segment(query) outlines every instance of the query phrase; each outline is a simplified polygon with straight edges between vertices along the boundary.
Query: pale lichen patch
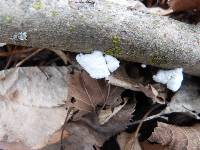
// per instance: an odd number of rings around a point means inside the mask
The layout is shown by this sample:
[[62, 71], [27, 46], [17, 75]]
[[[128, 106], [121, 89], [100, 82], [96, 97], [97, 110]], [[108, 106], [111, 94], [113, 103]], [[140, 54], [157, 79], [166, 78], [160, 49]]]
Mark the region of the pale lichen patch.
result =
[[17, 32], [19, 33], [15, 33], [12, 37], [11, 39], [13, 40], [17, 40], [22, 41], [27, 40], [27, 32]]
[[12, 21], [12, 17], [7, 15], [8, 16], [4, 16], [3, 18], [3, 22], [7, 24], [11, 23]]
[[45, 6], [45, 4], [40, 0], [38, 0], [34, 2], [32, 6], [35, 10], [39, 10], [44, 8]]

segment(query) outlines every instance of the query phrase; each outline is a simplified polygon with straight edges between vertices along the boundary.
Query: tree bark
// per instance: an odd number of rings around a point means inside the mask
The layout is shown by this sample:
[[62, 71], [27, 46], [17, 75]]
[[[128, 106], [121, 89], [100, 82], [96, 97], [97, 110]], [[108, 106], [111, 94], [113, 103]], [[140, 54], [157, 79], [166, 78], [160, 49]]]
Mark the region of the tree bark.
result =
[[0, 42], [5, 42], [11, 44], [21, 45], [42, 48], [46, 48], [79, 52], [89, 52], [93, 50], [100, 50], [126, 60], [143, 63], [164, 68], [168, 68], [183, 67], [185, 72], [193, 75], [200, 76], [200, 26], [190, 25], [162, 16], [152, 15], [147, 13], [129, 9], [132, 3], [125, 0], [116, 1], [112, 0], [16, 0], [0, 0]]

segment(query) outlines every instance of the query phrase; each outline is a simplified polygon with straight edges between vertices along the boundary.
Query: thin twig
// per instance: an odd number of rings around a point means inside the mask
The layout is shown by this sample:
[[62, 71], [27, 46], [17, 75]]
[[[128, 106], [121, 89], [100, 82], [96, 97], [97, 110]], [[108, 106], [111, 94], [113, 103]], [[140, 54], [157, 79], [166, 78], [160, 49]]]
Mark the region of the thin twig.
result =
[[18, 63], [17, 62], [16, 67], [19, 67], [20, 66], [26, 61], [41, 51], [45, 49], [38, 49], [38, 50], [34, 52], [30, 55], [25, 58]]
[[197, 112], [194, 112], [190, 109], [183, 105], [181, 106], [185, 109], [189, 111], [188, 112], [192, 115], [198, 120], [200, 120], [200, 118]]
[[[9, 57], [8, 61], [7, 61], [6, 66], [4, 68], [4, 70], [7, 69], [10, 66], [11, 63], [13, 58], [13, 53], [15, 51], [15, 47], [14, 50], [10, 49], [8, 46], [8, 51], [12, 54]], [[16, 47], [16, 46], [15, 46]]]
[[105, 99], [105, 97], [99, 84], [98, 80], [95, 80], [98, 86], [97, 87], [99, 92], [100, 92], [102, 99]]
[[142, 122], [143, 121], [144, 122], [154, 119], [161, 117], [164, 115], [167, 115], [169, 113], [165, 113], [161, 112], [161, 113], [154, 115], [148, 117], [143, 120], [142, 119], [140, 120], [135, 121], [129, 124], [130, 125], [134, 125]]
[[60, 139], [61, 137], [60, 144], [60, 150], [64, 150], [65, 149], [63, 143], [63, 136], [66, 125], [71, 118], [74, 112], [73, 110], [75, 109], [72, 107], [71, 107], [67, 109], [67, 113], [64, 123], [62, 127], [61, 135]]
[[111, 86], [108, 82], [108, 87], [107, 94], [105, 98], [104, 103], [101, 109], [105, 109], [104, 108], [106, 105], [108, 99], [110, 95], [110, 92]]
[[33, 51], [35, 51], [35, 48], [27, 48], [29, 49], [21, 50], [17, 50], [10, 52], [12, 51], [8, 52], [0, 52], [0, 57], [8, 57], [8, 56], [22, 53], [27, 53]]
[[[137, 127], [136, 132], [132, 135], [132, 138], [133, 140], [135, 139], [138, 138], [139, 131], [146, 117], [147, 118], [147, 117], [154, 110], [157, 109], [158, 107], [161, 107], [159, 105], [157, 105], [153, 107], [143, 116], [142, 121], [140, 121], [140, 123], [139, 123], [138, 127]], [[131, 146], [131, 150], [133, 150], [134, 147], [133, 146], [134, 146], [134, 143], [132, 144], [132, 146]], [[133, 141], [133, 142], [135, 142]]]
[[91, 97], [90, 96], [90, 95], [86, 87], [84, 79], [82, 76], [82, 72], [80, 75], [83, 86], [85, 91], [87, 95], [89, 100], [90, 100], [90, 102], [93, 107], [93, 108], [95, 112], [95, 108], [96, 109]]

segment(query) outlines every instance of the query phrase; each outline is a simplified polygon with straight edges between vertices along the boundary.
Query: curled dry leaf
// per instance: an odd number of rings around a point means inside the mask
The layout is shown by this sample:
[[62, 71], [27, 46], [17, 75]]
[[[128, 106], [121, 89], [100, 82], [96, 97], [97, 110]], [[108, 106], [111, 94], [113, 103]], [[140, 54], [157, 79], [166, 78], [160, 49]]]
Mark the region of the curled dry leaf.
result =
[[123, 66], [121, 66], [118, 70], [113, 73], [113, 75], [107, 77], [106, 80], [108, 80], [109, 83], [114, 85], [117, 86], [122, 87], [126, 89], [129, 89], [135, 91], [139, 91], [143, 92], [146, 96], [150, 98], [154, 101], [162, 104], [165, 103], [166, 95], [167, 97], [166, 90], [167, 90], [163, 85], [159, 84], [152, 85], [148, 84], [149, 85], [143, 85], [142, 81], [140, 82], [138, 82], [138, 79], [130, 78], [126, 72]]
[[0, 141], [4, 142], [4, 146], [6, 146], [6, 143], [13, 143], [20, 142], [24, 145], [29, 147], [33, 149], [37, 149], [42, 147], [47, 144], [50, 137], [59, 129], [60, 129], [64, 122], [66, 114], [65, 108], [59, 105], [64, 104], [64, 99], [66, 98], [68, 89], [67, 80], [68, 72], [68, 68], [64, 67], [49, 67], [43, 68], [33, 67], [27, 68], [18, 68], [2, 71], [0, 73], [0, 108], [1, 106], [0, 113]]
[[[171, 100], [168, 104], [166, 108], [164, 109], [158, 114], [148, 117], [145, 121], [160, 117], [160, 116], [172, 113], [177, 113], [177, 112], [187, 116], [191, 118], [191, 117], [199, 120], [200, 118], [198, 115], [199, 112], [200, 114], [200, 102], [199, 104], [200, 99], [200, 95], [199, 90], [200, 92], [200, 87], [197, 81], [190, 80], [186, 78], [183, 83], [181, 87], [177, 93], [173, 96]], [[180, 119], [179, 122], [181, 122]], [[176, 122], [178, 123], [177, 120]]]
[[92, 112], [96, 110], [96, 106], [99, 105], [110, 105], [121, 98], [121, 94], [124, 89], [122, 88], [109, 85], [104, 81], [106, 80], [97, 80], [90, 77], [87, 73], [83, 71], [83, 72], [75, 70], [74, 70], [73, 74], [70, 76], [69, 83], [69, 96], [67, 104], [69, 106], [71, 105], [75, 107], [80, 110], [82, 110], [88, 112]]
[[199, 150], [200, 148], [200, 125], [198, 124], [195, 125], [190, 127], [180, 127], [163, 123], [159, 122], [158, 123], [158, 127], [155, 128], [154, 131], [149, 139], [152, 143], [153, 142], [159, 143], [165, 146], [167, 146], [169, 147], [165, 149], [167, 150]]

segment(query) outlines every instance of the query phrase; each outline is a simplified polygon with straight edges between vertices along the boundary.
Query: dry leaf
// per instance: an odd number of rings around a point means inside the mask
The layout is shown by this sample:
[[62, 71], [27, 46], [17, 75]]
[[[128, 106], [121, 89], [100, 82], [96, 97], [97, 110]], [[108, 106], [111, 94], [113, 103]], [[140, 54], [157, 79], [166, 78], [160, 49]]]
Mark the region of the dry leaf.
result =
[[124, 150], [125, 146], [130, 138], [131, 138], [131, 134], [129, 133], [124, 132], [120, 133], [117, 137], [117, 139], [116, 139], [118, 144], [120, 148], [120, 150]]
[[174, 12], [179, 12], [191, 10], [195, 10], [193, 9], [199, 10], [200, 8], [200, 1], [198, 0], [188, 0], [190, 1], [186, 0], [169, 0], [169, 2], [168, 2], [170, 7], [173, 11]]
[[198, 124], [195, 125], [191, 127], [180, 127], [163, 123], [159, 122], [158, 123], [158, 127], [155, 128], [154, 131], [149, 139], [152, 142], [156, 142], [169, 147], [164, 149], [168, 150], [199, 150], [200, 148], [200, 125]]
[[14, 142], [10, 143], [0, 142], [0, 149], [3, 150], [31, 150], [31, 149], [21, 143], [17, 142], [19, 143]]
[[[131, 139], [132, 135], [129, 133], [123, 132], [117, 136], [117, 141], [119, 145], [120, 149], [121, 150], [125, 150], [125, 147], [129, 140]], [[142, 150], [164, 150], [164, 146], [163, 146], [160, 144], [154, 144], [150, 143], [147, 141], [138, 143], [135, 144], [140, 145]], [[136, 148], [136, 150], [138, 149], [140, 148]], [[128, 150], [130, 150], [129, 148]]]
[[150, 85], [143, 85], [142, 82], [138, 82], [138, 79], [130, 78], [127, 74], [123, 66], [121, 66], [118, 70], [113, 73], [113, 75], [107, 77], [106, 80], [108, 80], [109, 83], [114, 85], [117, 86], [122, 87], [126, 89], [129, 89], [135, 91], [139, 91], [143, 92], [146, 96], [150, 98], [156, 102], [161, 103], [161, 104], [165, 103], [166, 96], [166, 88], [160, 84]]
[[199, 90], [200, 92], [200, 86], [198, 82], [194, 81], [193, 81], [186, 79], [183, 83], [181, 87], [177, 93], [173, 96], [171, 101], [166, 109], [165, 113], [172, 112], [188, 112], [188, 110], [195, 111], [199, 113], [200, 111], [200, 95]]
[[142, 148], [142, 150], [165, 150], [165, 146], [163, 146], [160, 144], [154, 144], [150, 143], [147, 141], [143, 142], [140, 143], [140, 144]]
[[44, 107], [56, 107], [65, 104], [65, 100], [68, 95], [68, 87], [67, 83], [69, 75], [69, 68], [65, 67], [26, 67], [24, 68], [17, 68], [6, 70], [1, 71], [0, 74], [0, 98], [2, 99], [6, 99], [7, 101], [11, 101], [19, 104], [19, 103], [25, 106]]
[[71, 101], [67, 103], [70, 105], [70, 103], [75, 107], [80, 110], [86, 111], [88, 112], [92, 112], [96, 110], [96, 106], [98, 105], [102, 105], [106, 104], [108, 105], [115, 102], [116, 101], [121, 98], [121, 94], [124, 89], [119, 87], [112, 86], [111, 85], [109, 90], [109, 85], [103, 80], [97, 80], [90, 77], [86, 72], [82, 72], [75, 70], [73, 74], [70, 76], [69, 85], [69, 101], [71, 98]]
[[64, 122], [66, 114], [65, 108], [60, 106], [60, 105], [64, 104], [64, 100], [68, 94], [67, 91], [68, 87], [67, 84], [68, 68], [64, 67], [48, 67], [40, 69], [37, 67], [18, 68], [2, 71], [0, 73], [0, 95], [1, 93], [0, 102], [0, 123], [0, 141], [4, 142], [4, 144], [15, 143], [19, 142], [33, 149], [41, 148], [47, 144], [50, 137], [59, 129], [60, 129]]
[[[65, 140], [64, 142], [66, 150], [88, 150], [93, 149], [93, 144], [97, 147], [101, 147], [105, 141], [109, 139], [112, 136], [122, 131], [126, 128], [129, 123], [129, 121], [132, 117], [132, 113], [133, 109], [132, 110], [132, 105], [125, 105], [118, 113], [109, 120], [106, 124], [102, 125], [99, 124], [98, 119], [95, 113], [89, 113], [86, 115], [82, 117], [77, 121], [72, 123], [73, 122], [69, 122], [65, 128], [69, 134], [69, 135]], [[54, 150], [59, 148], [59, 144], [56, 145], [48, 146], [46, 148], [41, 150]], [[52, 149], [49, 148], [51, 147]]]
[[[37, 107], [25, 106], [21, 104], [16, 103], [1, 99], [0, 106], [1, 107], [0, 112], [0, 140], [10, 143], [11, 142], [16, 142], [20, 141], [27, 146], [33, 148], [39, 148], [45, 146], [48, 142], [48, 140], [52, 134], [56, 131], [61, 128], [62, 124], [64, 123], [66, 112], [64, 108], [62, 107], [51, 108]], [[6, 136], [6, 141], [5, 141], [4, 137]]]
[[129, 134], [131, 133], [122, 132], [121, 134], [117, 136], [117, 141], [120, 147], [120, 150], [142, 150], [139, 142], [138, 139], [133, 136], [134, 133]]
[[[112, 110], [112, 108], [104, 109], [106, 110], [102, 109], [101, 109], [98, 116], [99, 122], [101, 125], [105, 124], [106, 123], [115, 115], [126, 105], [127, 101], [127, 99], [124, 103], [124, 104], [117, 106]], [[134, 105], [133, 109], [134, 111], [134, 107], [135, 107]]]
[[79, 119], [80, 120], [87, 124], [94, 129], [99, 132], [108, 134], [109, 135], [115, 135], [115, 134], [120, 132], [126, 129], [126, 127], [130, 124], [130, 120], [132, 117], [132, 113], [134, 112], [133, 105], [125, 105], [118, 113], [111, 118], [108, 122], [103, 125], [100, 125], [97, 115], [94, 113], [90, 113], [86, 115]]
[[[93, 147], [94, 145], [98, 147], [102, 146], [103, 144], [109, 137], [108, 135], [100, 133], [94, 129], [90, 127], [86, 124], [81, 121], [79, 121], [75, 123], [68, 123], [66, 127], [66, 129], [69, 134], [69, 135], [63, 142], [65, 149], [66, 150], [93, 150]], [[49, 145], [43, 148], [42, 150], [59, 150], [60, 148], [60, 142], [56, 143], [58, 144]]]
[[[200, 88], [199, 84], [197, 81], [189, 80], [186, 78], [183, 83], [181, 87], [178, 92], [175, 93], [171, 100], [163, 110], [158, 114], [148, 117], [145, 121], [160, 117], [160, 116], [173, 113], [180, 113], [183, 115], [185, 115], [191, 118], [200, 119], [200, 118], [198, 115], [198, 114], [200, 111], [200, 102], [199, 104], [200, 98], [200, 92], [199, 94]], [[178, 123], [176, 120], [176, 124]], [[178, 121], [181, 122], [181, 120]], [[182, 120], [183, 121], [186, 119]]]
[[[59, 130], [52, 135], [51, 136], [48, 140], [48, 144], [46, 145], [51, 145], [59, 142], [61, 139], [62, 130], [61, 129]], [[65, 139], [69, 137], [70, 135], [68, 131], [66, 130], [64, 130], [63, 133], [63, 139]]]

